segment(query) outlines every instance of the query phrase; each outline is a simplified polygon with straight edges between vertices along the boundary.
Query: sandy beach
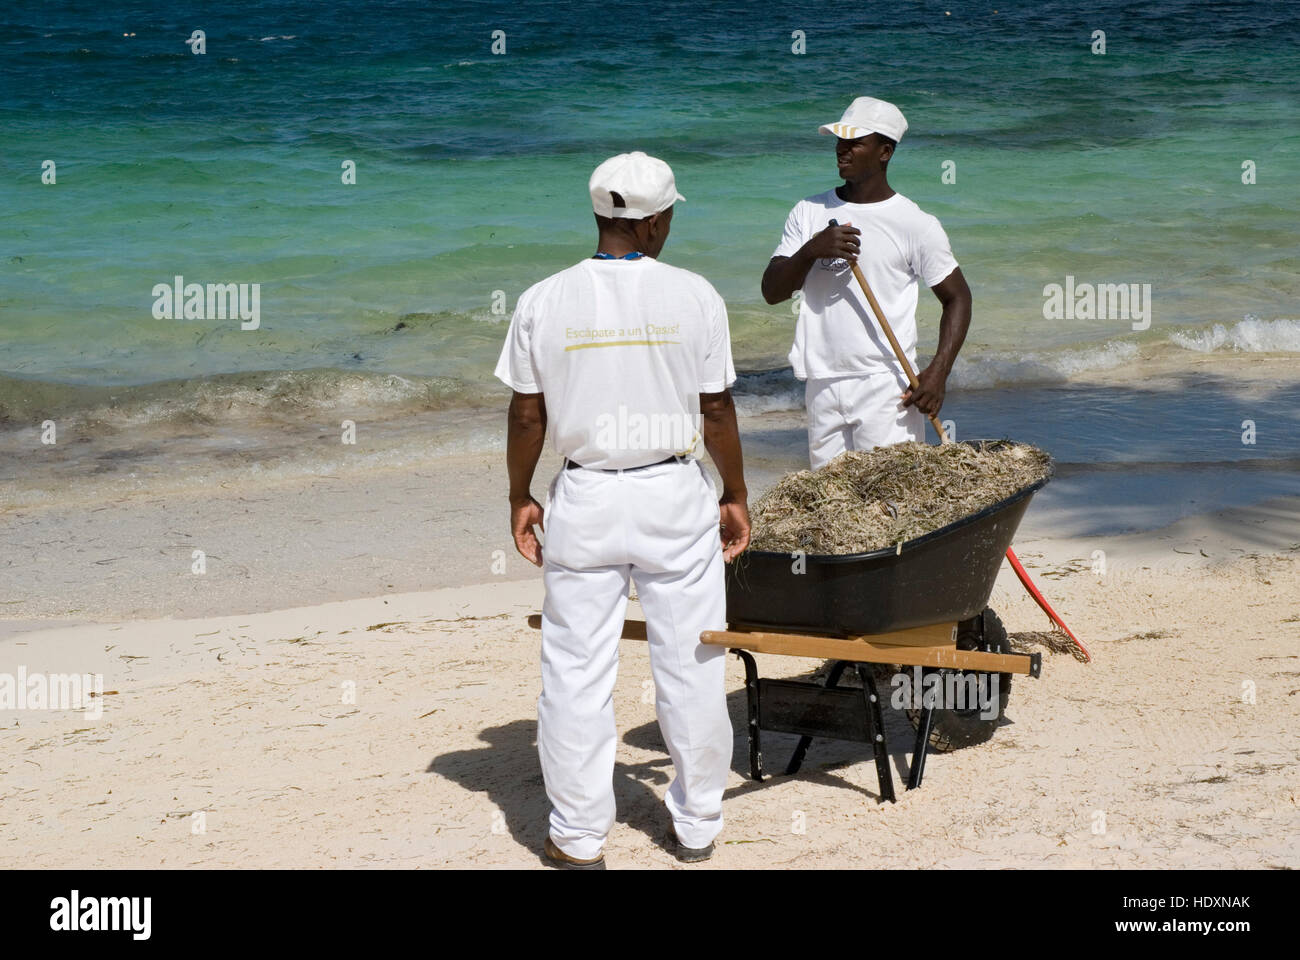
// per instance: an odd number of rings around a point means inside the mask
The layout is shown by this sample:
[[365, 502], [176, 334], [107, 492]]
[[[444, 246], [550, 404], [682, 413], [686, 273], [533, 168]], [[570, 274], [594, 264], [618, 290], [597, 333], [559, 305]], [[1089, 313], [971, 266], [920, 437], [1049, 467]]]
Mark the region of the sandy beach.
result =
[[[55, 709], [0, 711], [5, 743], [0, 781], [1, 864], [7, 867], [540, 867], [547, 807], [535, 745], [539, 634], [526, 623], [542, 602], [541, 577], [509, 544], [499, 453], [447, 459], [440, 466], [288, 481], [219, 495], [174, 493], [0, 515], [8, 574], [0, 646], [0, 674], [102, 673], [104, 695]], [[801, 774], [754, 783], [747, 776], [741, 666], [729, 657], [727, 684], [736, 740], [720, 853], [701, 869], [777, 867], [1300, 867], [1300, 811], [1295, 766], [1300, 750], [1300, 498], [1277, 498], [1122, 536], [1053, 537], [1053, 506], [1032, 506], [1016, 548], [1049, 598], [1093, 652], [1092, 664], [1045, 651], [1042, 678], [1015, 678], [1005, 723], [987, 744], [930, 757], [922, 790], [902, 793], [912, 729], [900, 712], [887, 713], [899, 803], [878, 804], [874, 765], [865, 745], [817, 741]], [[682, 868], [657, 840], [670, 766], [653, 714], [646, 645], [624, 640], [615, 700], [621, 738], [615, 773], [620, 819], [606, 847], [610, 867]], [[1030, 639], [1048, 623], [1005, 566], [991, 602], [1015, 638]], [[759, 656], [765, 676], [806, 676], [816, 660]], [[781, 770], [795, 738], [771, 733], [764, 739], [769, 770]], [[200, 543], [209, 555], [208, 574], [192, 574], [189, 552]], [[755, 460], [754, 476], [780, 468]]]

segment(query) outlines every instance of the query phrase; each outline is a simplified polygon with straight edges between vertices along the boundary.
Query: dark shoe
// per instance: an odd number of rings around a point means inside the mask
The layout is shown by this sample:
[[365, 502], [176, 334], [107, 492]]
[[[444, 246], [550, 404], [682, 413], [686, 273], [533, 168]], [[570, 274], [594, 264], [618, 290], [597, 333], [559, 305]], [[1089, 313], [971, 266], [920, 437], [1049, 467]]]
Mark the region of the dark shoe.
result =
[[701, 848], [691, 848], [683, 845], [676, 834], [675, 827], [670, 819], [668, 823], [665, 846], [676, 858], [679, 862], [688, 863], [702, 862], [710, 859], [714, 851], [714, 843]]
[[546, 858], [554, 865], [563, 869], [588, 869], [605, 870], [603, 852], [594, 859], [581, 859], [570, 856], [559, 849], [548, 834], [544, 845]]

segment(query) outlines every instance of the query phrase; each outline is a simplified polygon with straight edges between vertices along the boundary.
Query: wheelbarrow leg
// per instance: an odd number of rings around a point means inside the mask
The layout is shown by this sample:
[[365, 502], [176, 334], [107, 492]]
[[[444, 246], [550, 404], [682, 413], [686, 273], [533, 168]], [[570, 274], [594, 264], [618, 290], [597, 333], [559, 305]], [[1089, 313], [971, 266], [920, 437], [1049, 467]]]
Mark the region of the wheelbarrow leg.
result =
[[738, 649], [732, 650], [744, 663], [746, 678], [745, 684], [747, 697], [747, 722], [750, 768], [752, 778], [761, 783], [764, 779], [762, 762], [759, 720], [759, 683], [755, 659], [746, 651]]
[[856, 668], [862, 682], [868, 728], [868, 734], [872, 740], [872, 745], [878, 776], [880, 794], [882, 801], [896, 802], [892, 777], [884, 733], [884, 723], [880, 700], [873, 677], [871, 665], [859, 663]]
[[[805, 735], [801, 737], [785, 771], [785, 775], [792, 775], [799, 770], [814, 737]], [[832, 666], [824, 685], [827, 689], [837, 687], [845, 668], [849, 665], [844, 661], [836, 661]]]
[[923, 708], [918, 726], [913, 755], [911, 761], [907, 786], [908, 790], [916, 789], [921, 786], [929, 744], [929, 736], [931, 731], [934, 708], [932, 704]]

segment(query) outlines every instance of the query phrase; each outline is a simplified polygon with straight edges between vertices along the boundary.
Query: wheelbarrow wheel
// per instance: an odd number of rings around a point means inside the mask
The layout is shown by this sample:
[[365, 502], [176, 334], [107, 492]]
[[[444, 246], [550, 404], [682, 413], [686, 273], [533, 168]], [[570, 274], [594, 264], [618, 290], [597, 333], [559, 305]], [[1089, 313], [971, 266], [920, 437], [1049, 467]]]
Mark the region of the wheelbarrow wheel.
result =
[[[929, 738], [930, 748], [937, 752], [945, 752], [985, 742], [991, 738], [999, 725], [1009, 699], [1012, 675], [1006, 672], [994, 675], [976, 671], [961, 671], [963, 677], [975, 675], [978, 690], [985, 690], [990, 678], [995, 676], [997, 681], [998, 709], [996, 718], [984, 718], [978, 705], [965, 709], [934, 709]], [[986, 608], [981, 615], [959, 623], [956, 644], [959, 649], [1003, 653], [1011, 652], [1006, 629], [992, 608]], [[907, 708], [906, 712], [914, 727], [919, 729], [923, 710]], [[969, 689], [969, 680], [963, 680], [964, 685]]]

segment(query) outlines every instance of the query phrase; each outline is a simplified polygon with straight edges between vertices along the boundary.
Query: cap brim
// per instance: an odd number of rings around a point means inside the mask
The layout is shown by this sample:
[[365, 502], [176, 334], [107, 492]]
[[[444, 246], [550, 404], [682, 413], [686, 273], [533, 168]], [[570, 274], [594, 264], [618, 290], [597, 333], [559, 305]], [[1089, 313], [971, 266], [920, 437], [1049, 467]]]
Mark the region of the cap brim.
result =
[[819, 133], [833, 135], [843, 139], [857, 139], [879, 131], [877, 131], [837, 122], [830, 124], [824, 124], [819, 127]]
[[675, 200], [667, 205], [660, 208], [656, 213], [661, 213], [669, 209], [677, 202], [683, 202], [686, 198], [679, 193], [675, 192]]

